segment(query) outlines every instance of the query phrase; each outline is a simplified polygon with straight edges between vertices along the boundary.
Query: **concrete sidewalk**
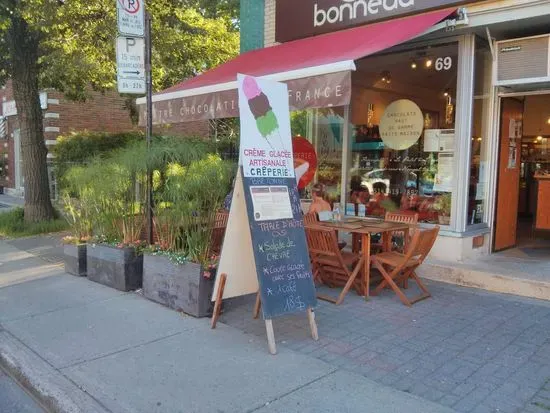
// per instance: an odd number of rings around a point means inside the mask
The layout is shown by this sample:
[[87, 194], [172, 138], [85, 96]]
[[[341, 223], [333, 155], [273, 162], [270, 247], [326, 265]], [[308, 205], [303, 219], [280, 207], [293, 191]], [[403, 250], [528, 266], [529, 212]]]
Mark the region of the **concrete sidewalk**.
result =
[[148, 301], [137, 294], [120, 292], [64, 273], [59, 266], [46, 265], [42, 261], [0, 240], [0, 363], [54, 411], [73, 412], [164, 412], [343, 412], [401, 412], [443, 413], [451, 410], [418, 397], [383, 386], [360, 375], [340, 369], [315, 358], [282, 348], [277, 356], [269, 356], [265, 340], [222, 324], [213, 332], [209, 327], [209, 320], [193, 319]]

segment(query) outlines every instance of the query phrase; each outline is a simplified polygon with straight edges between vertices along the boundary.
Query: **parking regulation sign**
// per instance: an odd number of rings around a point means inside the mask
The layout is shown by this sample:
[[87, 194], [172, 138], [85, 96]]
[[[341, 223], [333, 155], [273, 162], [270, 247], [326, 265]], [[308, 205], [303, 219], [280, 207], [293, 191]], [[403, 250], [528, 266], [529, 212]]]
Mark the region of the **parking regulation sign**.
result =
[[117, 39], [116, 51], [117, 59], [117, 81], [119, 93], [138, 94], [145, 94], [146, 90], [145, 62], [144, 49], [144, 38], [119, 36]]
[[142, 37], [145, 35], [144, 12], [144, 0], [116, 0], [117, 4], [117, 11], [118, 29], [121, 34], [131, 36]]

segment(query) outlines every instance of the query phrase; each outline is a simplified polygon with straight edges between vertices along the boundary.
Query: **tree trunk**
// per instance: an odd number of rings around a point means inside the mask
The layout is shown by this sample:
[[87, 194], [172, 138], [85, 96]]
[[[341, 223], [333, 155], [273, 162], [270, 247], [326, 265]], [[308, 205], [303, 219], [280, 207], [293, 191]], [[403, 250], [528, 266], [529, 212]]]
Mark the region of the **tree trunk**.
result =
[[47, 166], [47, 150], [44, 139], [43, 128], [43, 117], [40, 103], [38, 81], [39, 66], [38, 62], [39, 46], [38, 35], [30, 31], [24, 19], [18, 16], [14, 16], [11, 21], [8, 39], [12, 65], [11, 75], [21, 135], [21, 150], [23, 175], [25, 180], [24, 185], [25, 210], [24, 214], [26, 222], [35, 222], [54, 218], [54, 210], [51, 202]]

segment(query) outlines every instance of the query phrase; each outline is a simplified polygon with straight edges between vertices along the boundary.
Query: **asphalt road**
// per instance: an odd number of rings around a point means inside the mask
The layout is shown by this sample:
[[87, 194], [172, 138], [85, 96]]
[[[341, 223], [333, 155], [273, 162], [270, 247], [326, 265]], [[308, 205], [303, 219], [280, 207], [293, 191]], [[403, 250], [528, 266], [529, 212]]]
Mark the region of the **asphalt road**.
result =
[[0, 412], [5, 413], [45, 413], [45, 410], [38, 406], [34, 400], [15, 382], [0, 369]]

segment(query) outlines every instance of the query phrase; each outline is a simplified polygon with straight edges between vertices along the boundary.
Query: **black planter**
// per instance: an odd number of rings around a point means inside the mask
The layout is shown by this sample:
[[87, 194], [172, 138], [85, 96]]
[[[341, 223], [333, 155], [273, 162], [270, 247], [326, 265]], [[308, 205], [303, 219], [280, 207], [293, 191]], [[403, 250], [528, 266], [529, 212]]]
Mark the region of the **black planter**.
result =
[[103, 245], [88, 245], [87, 250], [87, 275], [89, 280], [123, 291], [130, 291], [138, 289], [142, 287], [143, 275], [143, 255], [137, 255], [133, 247], [119, 248]]
[[208, 279], [203, 276], [203, 270], [199, 264], [189, 263], [179, 265], [172, 263], [168, 257], [160, 256], [145, 255], [144, 259], [143, 286], [143, 293], [146, 298], [195, 317], [205, 317], [211, 315], [211, 300], [214, 283], [214, 277]]
[[64, 244], [64, 264], [65, 272], [73, 275], [80, 276], [87, 276], [87, 244]]

